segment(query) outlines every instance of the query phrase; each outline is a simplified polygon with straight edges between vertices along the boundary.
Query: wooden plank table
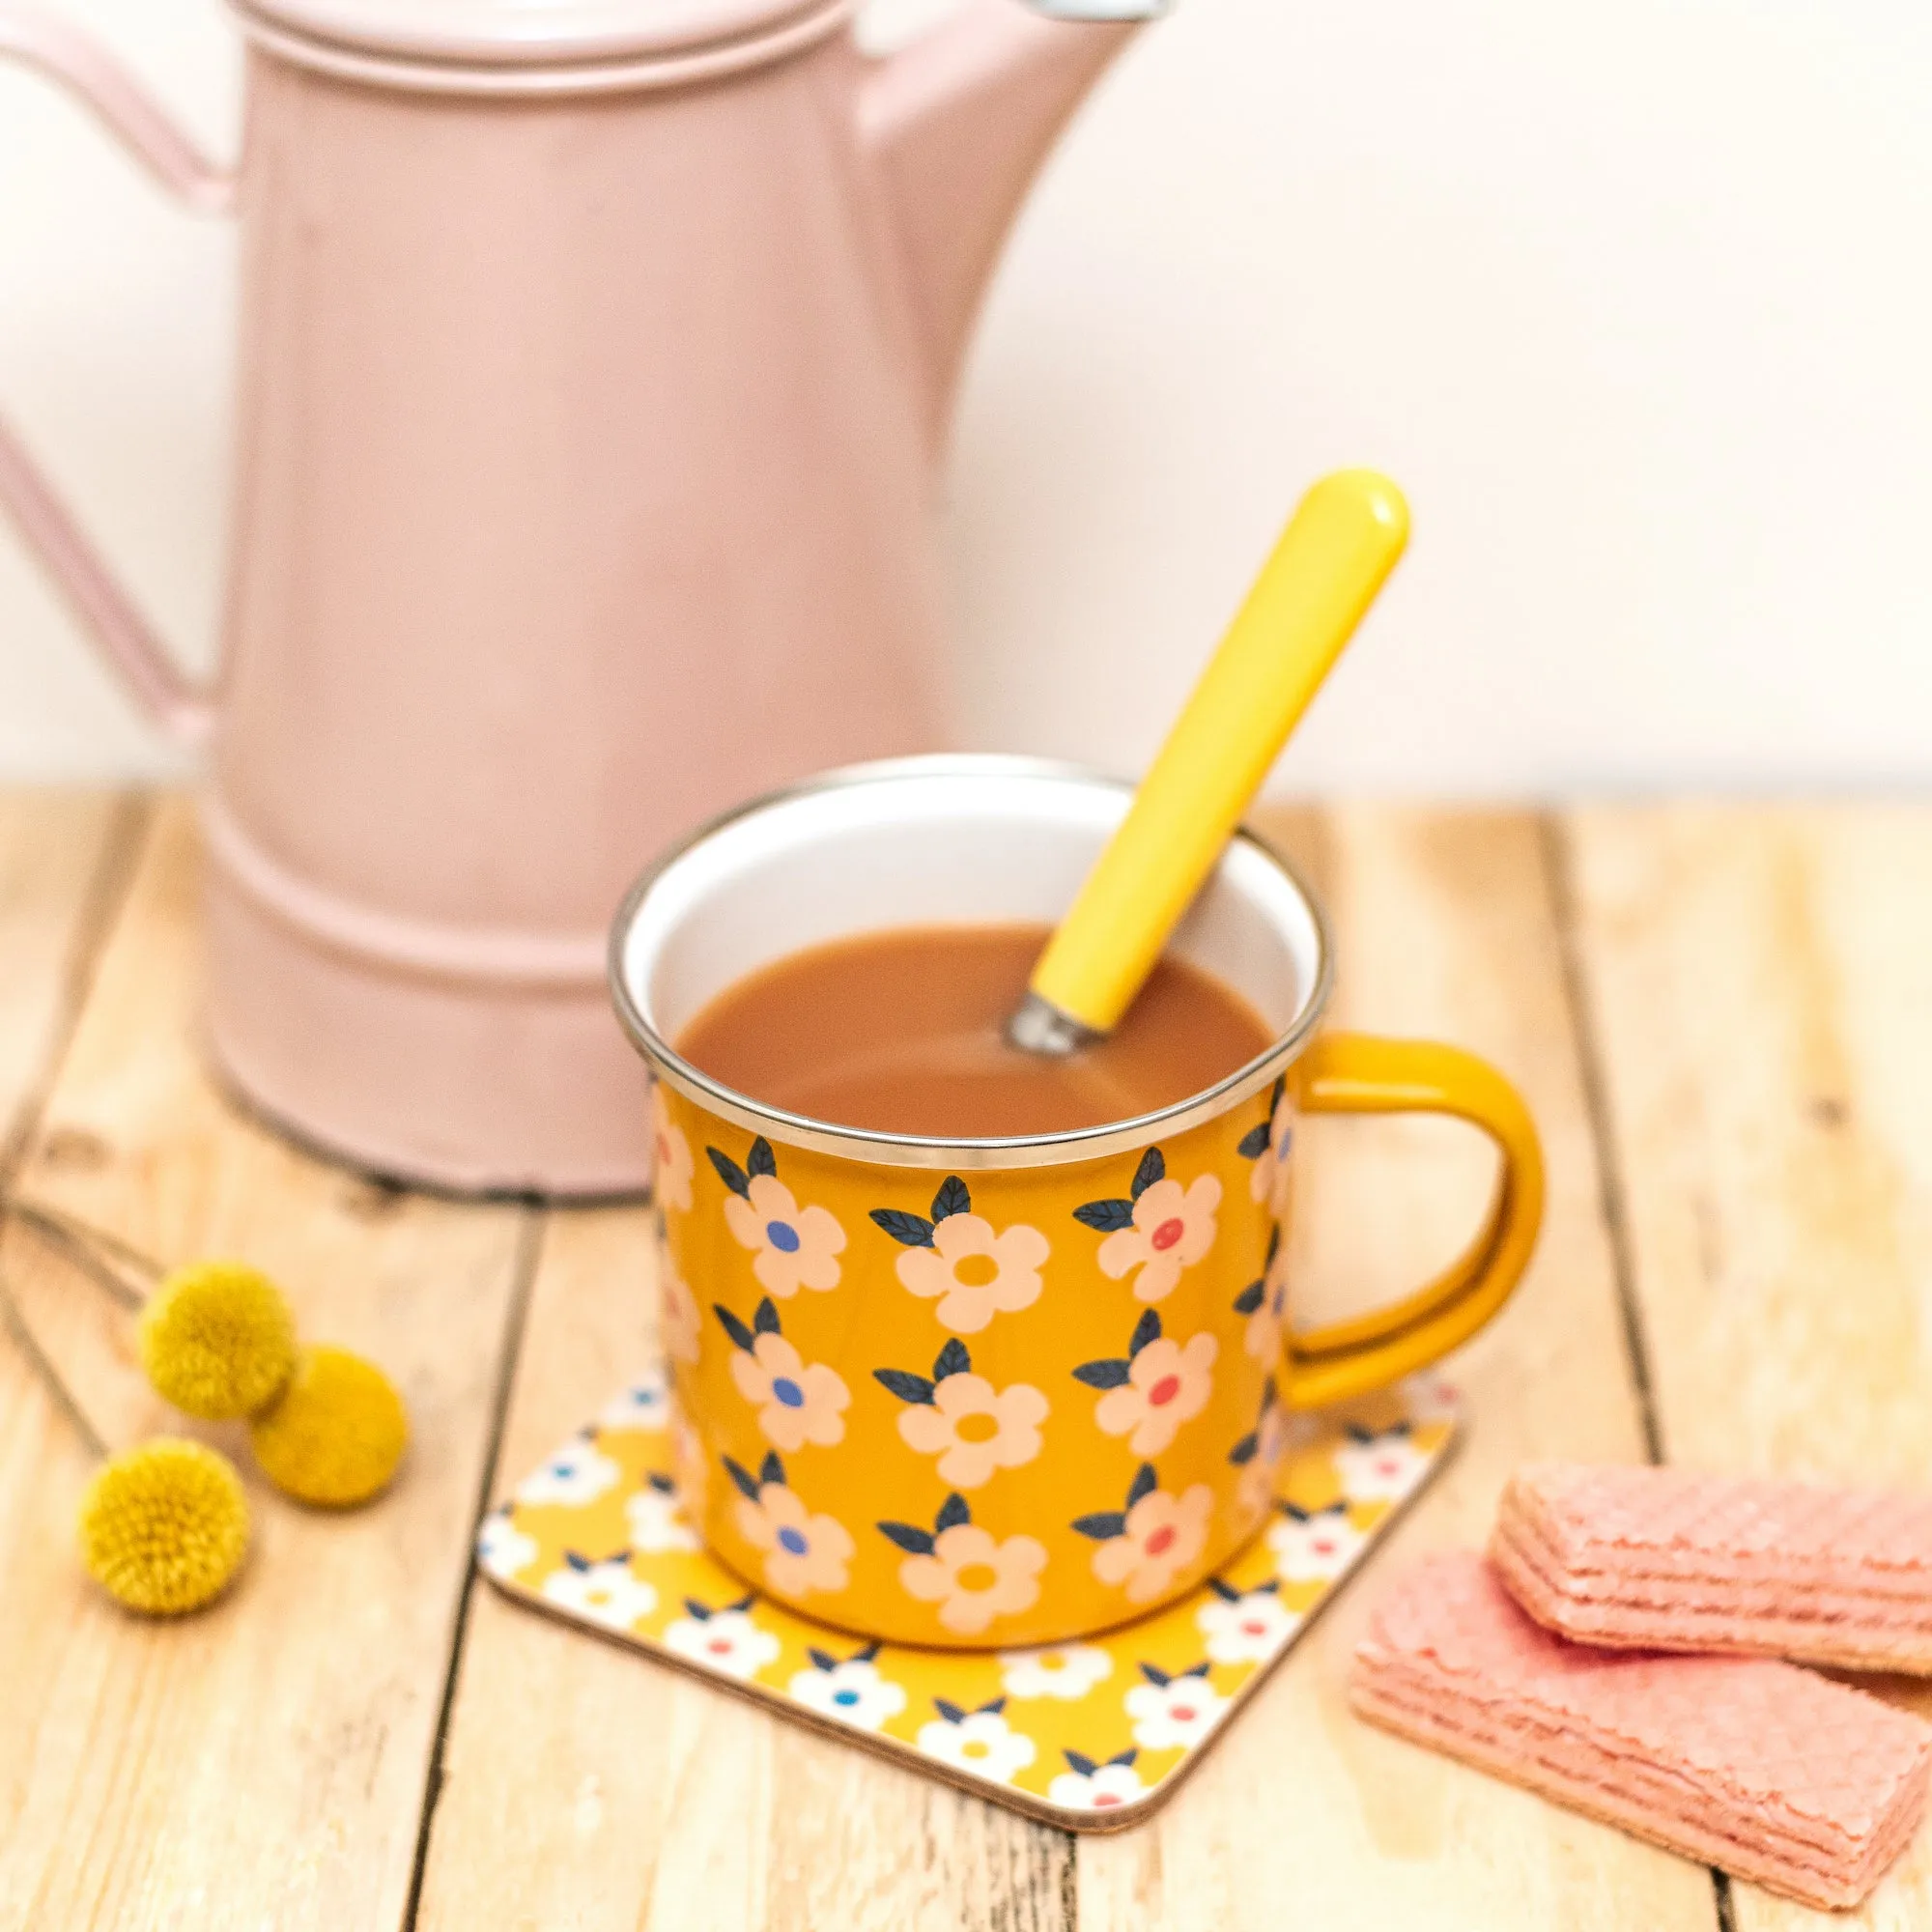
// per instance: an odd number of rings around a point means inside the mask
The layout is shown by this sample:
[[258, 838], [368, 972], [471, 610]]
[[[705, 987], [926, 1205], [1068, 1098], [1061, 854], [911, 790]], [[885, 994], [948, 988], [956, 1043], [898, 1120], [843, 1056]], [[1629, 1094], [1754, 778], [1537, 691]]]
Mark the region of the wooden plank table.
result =
[[[596, 1406], [648, 1345], [652, 1292], [643, 1210], [458, 1205], [387, 1189], [303, 1157], [213, 1090], [195, 1052], [194, 829], [182, 800], [64, 793], [0, 795], [0, 1185], [58, 1203], [159, 1255], [244, 1252], [287, 1285], [306, 1332], [368, 1351], [403, 1382], [417, 1431], [405, 1481], [376, 1508], [334, 1520], [256, 1493], [257, 1547], [241, 1588], [210, 1614], [167, 1627], [123, 1618], [78, 1574], [70, 1525], [88, 1458], [15, 1350], [0, 1338], [0, 1932], [171, 1927], [388, 1932], [388, 1928], [984, 1928], [984, 1932], [1259, 1932], [1265, 1926], [1794, 1928], [1811, 1916], [1362, 1726], [1346, 1712], [1342, 1675], [1375, 1578], [1346, 1592], [1158, 1818], [1117, 1838], [1073, 1840], [815, 1735], [508, 1604], [470, 1578], [467, 1553], [481, 1508]], [[1345, 1024], [1444, 1035], [1495, 1058], [1529, 1093], [1547, 1140], [1553, 1187], [1544, 1245], [1517, 1301], [1453, 1366], [1473, 1412], [1466, 1446], [1380, 1559], [1480, 1539], [1509, 1468], [1534, 1454], [1932, 1476], [1932, 808], [1655, 806], [1538, 814], [1365, 807], [1273, 815], [1335, 913]], [[1305, 1135], [1298, 1279], [1324, 1315], [1372, 1301], [1452, 1251], [1479, 1208], [1488, 1157], [1454, 1126], [1320, 1122]], [[11, 1230], [0, 1258], [33, 1322], [110, 1439], [126, 1442], [168, 1420], [135, 1375], [127, 1321]], [[1932, 1924], [1932, 1850], [1921, 1840], [1851, 1924]]]

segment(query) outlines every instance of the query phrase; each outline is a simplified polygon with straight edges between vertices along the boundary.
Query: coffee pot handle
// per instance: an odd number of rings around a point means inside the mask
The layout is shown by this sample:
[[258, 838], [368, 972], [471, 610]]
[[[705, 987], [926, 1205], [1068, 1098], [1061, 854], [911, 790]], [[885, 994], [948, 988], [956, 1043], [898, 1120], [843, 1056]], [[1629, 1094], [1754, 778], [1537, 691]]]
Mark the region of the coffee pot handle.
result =
[[[199, 744], [213, 720], [210, 700], [182, 671], [4, 420], [0, 419], [0, 497], [25, 537], [94, 635], [142, 708], [174, 738]], [[87, 105], [157, 180], [195, 213], [227, 213], [235, 204], [234, 177], [207, 158], [132, 78], [99, 44], [49, 14], [9, 0], [0, 0], [0, 56], [17, 60], [60, 83]]]

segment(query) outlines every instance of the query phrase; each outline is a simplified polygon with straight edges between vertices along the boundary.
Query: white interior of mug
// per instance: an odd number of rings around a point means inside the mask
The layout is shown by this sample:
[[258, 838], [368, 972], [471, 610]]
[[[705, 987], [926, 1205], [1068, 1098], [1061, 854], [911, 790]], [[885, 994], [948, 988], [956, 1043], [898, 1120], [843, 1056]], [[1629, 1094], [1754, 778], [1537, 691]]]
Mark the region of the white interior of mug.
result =
[[[1058, 921], [1130, 802], [1129, 787], [1072, 768], [1007, 757], [944, 756], [851, 768], [747, 808], [697, 836], [639, 883], [620, 914], [613, 936], [612, 984], [626, 1024], [662, 1071], [678, 1037], [704, 1006], [733, 982], [802, 949], [872, 931], [907, 926]], [[1235, 839], [1168, 947], [1242, 995], [1280, 1038], [1305, 1032], [1326, 988], [1326, 948], [1319, 915], [1305, 891], [1276, 856], [1245, 835]]]

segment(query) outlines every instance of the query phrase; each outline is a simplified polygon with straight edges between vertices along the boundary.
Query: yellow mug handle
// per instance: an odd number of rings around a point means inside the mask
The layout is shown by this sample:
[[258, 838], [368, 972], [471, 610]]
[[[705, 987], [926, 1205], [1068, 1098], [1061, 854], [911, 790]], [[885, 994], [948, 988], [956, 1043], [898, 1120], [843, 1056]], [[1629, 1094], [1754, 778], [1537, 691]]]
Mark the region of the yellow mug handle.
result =
[[1378, 1389], [1440, 1357], [1487, 1324], [1513, 1293], [1533, 1252], [1543, 1214], [1546, 1179], [1540, 1141], [1530, 1112], [1515, 1087], [1488, 1063], [1468, 1052], [1442, 1043], [1339, 1033], [1318, 1038], [1297, 1064], [1298, 1098], [1302, 1113], [1379, 1114], [1432, 1111], [1463, 1120], [1485, 1130], [1497, 1145], [1503, 1164], [1490, 1211], [1479, 1235], [1449, 1268], [1410, 1296], [1367, 1315], [1290, 1336], [1284, 1394], [1292, 1407], [1313, 1407]]

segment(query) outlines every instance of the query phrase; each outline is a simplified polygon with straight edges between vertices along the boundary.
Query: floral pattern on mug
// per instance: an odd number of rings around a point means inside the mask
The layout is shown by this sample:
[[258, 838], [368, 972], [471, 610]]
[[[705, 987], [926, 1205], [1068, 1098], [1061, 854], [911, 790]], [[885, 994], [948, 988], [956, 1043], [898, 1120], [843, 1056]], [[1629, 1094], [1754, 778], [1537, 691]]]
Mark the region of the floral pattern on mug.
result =
[[1348, 1570], [1368, 1539], [1351, 1521], [1345, 1503], [1338, 1502], [1319, 1511], [1308, 1511], [1285, 1500], [1277, 1505], [1280, 1519], [1269, 1527], [1265, 1541], [1276, 1559], [1277, 1576], [1281, 1581], [1298, 1583], [1333, 1581]]
[[898, 1418], [898, 1435], [915, 1453], [937, 1457], [936, 1474], [953, 1490], [971, 1490], [983, 1486], [998, 1469], [1022, 1466], [1037, 1458], [1041, 1447], [1040, 1426], [1050, 1409], [1045, 1395], [1027, 1383], [1014, 1383], [1002, 1390], [973, 1371], [967, 1347], [954, 1337], [941, 1349], [930, 1378], [894, 1369], [874, 1370], [874, 1378], [908, 1406]]
[[1124, 1357], [1100, 1359], [1081, 1364], [1070, 1372], [1082, 1383], [1104, 1392], [1095, 1406], [1094, 1421], [1104, 1435], [1128, 1436], [1130, 1451], [1142, 1459], [1158, 1456], [1171, 1444], [1181, 1424], [1200, 1413], [1209, 1401], [1219, 1343], [1209, 1331], [1199, 1332], [1182, 1345], [1163, 1336], [1158, 1314], [1150, 1307], [1137, 1323]]
[[1186, 1187], [1167, 1175], [1164, 1155], [1158, 1146], [1146, 1150], [1133, 1176], [1128, 1198], [1110, 1198], [1088, 1203], [1072, 1210], [1077, 1221], [1106, 1235], [1096, 1257], [1103, 1273], [1116, 1280], [1138, 1270], [1133, 1293], [1143, 1302], [1158, 1302], [1175, 1290], [1184, 1269], [1204, 1259], [1214, 1245], [1222, 1185], [1215, 1174], [1201, 1174]]
[[1430, 1459], [1413, 1444], [1407, 1422], [1378, 1434], [1353, 1423], [1347, 1426], [1349, 1440], [1335, 1452], [1335, 1464], [1345, 1496], [1351, 1502], [1398, 1501], [1406, 1496], [1426, 1473]]
[[628, 1549], [600, 1560], [570, 1550], [564, 1552], [564, 1568], [552, 1573], [545, 1580], [540, 1594], [548, 1601], [600, 1625], [626, 1633], [657, 1607], [658, 1596], [654, 1584], [631, 1575]]
[[1195, 1484], [1178, 1497], [1160, 1489], [1153, 1466], [1144, 1463], [1135, 1474], [1123, 1510], [1089, 1514], [1074, 1520], [1070, 1527], [1098, 1545], [1092, 1557], [1094, 1573], [1105, 1584], [1122, 1587], [1129, 1604], [1145, 1604], [1171, 1590], [1181, 1574], [1197, 1560], [1206, 1546], [1213, 1506], [1213, 1491], [1206, 1484]]
[[751, 1613], [754, 1598], [748, 1596], [724, 1606], [711, 1606], [694, 1598], [685, 1598], [686, 1614], [667, 1627], [662, 1640], [670, 1651], [736, 1679], [749, 1681], [781, 1656], [781, 1645], [778, 1635], [757, 1626]]
[[930, 1218], [893, 1208], [873, 1208], [870, 1219], [907, 1251], [898, 1257], [896, 1270], [900, 1283], [916, 1296], [938, 1299], [934, 1313], [943, 1326], [962, 1335], [981, 1332], [999, 1313], [1014, 1313], [1031, 1305], [1041, 1294], [1041, 1269], [1051, 1250], [1044, 1234], [1023, 1223], [999, 1231], [973, 1210], [966, 1181], [953, 1175], [943, 1182], [932, 1203]]
[[845, 1433], [843, 1414], [851, 1400], [847, 1385], [834, 1370], [821, 1364], [807, 1364], [783, 1335], [774, 1302], [768, 1297], [759, 1302], [751, 1328], [722, 1304], [715, 1304], [713, 1312], [734, 1346], [729, 1371], [741, 1395], [756, 1407], [759, 1426], [767, 1440], [783, 1453], [793, 1453], [808, 1443], [827, 1447], [841, 1441]]
[[1235, 1311], [1249, 1317], [1242, 1342], [1246, 1354], [1270, 1370], [1279, 1365], [1288, 1338], [1288, 1295], [1287, 1269], [1279, 1224], [1270, 1233], [1264, 1276], [1248, 1286], [1233, 1304]]
[[1208, 1679], [1209, 1663], [1205, 1660], [1187, 1672], [1172, 1675], [1144, 1661], [1139, 1667], [1147, 1681], [1128, 1690], [1124, 1699], [1126, 1715], [1135, 1721], [1132, 1734], [1137, 1745], [1146, 1749], [1188, 1748], [1201, 1743], [1217, 1722], [1226, 1702]]
[[1019, 1699], [1045, 1698], [1076, 1702], [1112, 1673], [1113, 1660], [1105, 1650], [1094, 1645], [1067, 1643], [999, 1652], [1003, 1687], [1009, 1697]]
[[882, 1676], [873, 1661], [881, 1646], [873, 1642], [843, 1662], [816, 1646], [807, 1649], [812, 1668], [795, 1674], [787, 1685], [790, 1695], [810, 1710], [857, 1729], [876, 1731], [905, 1709], [906, 1693], [901, 1686]]
[[901, 1587], [916, 1600], [938, 1605], [938, 1620], [948, 1630], [961, 1635], [978, 1635], [999, 1617], [1020, 1613], [1037, 1603], [1048, 1552], [1037, 1539], [1021, 1534], [999, 1540], [973, 1522], [964, 1497], [954, 1492], [943, 1501], [931, 1531], [904, 1522], [881, 1521], [876, 1527], [908, 1556], [897, 1572]]
[[1146, 1788], [1134, 1767], [1138, 1747], [1129, 1747], [1102, 1764], [1071, 1748], [1062, 1750], [1069, 1770], [1055, 1776], [1048, 1788], [1048, 1803], [1071, 1808], [1103, 1809], [1124, 1805], [1145, 1793]]
[[661, 1237], [658, 1248], [661, 1293], [661, 1325], [664, 1350], [672, 1364], [695, 1365], [699, 1358], [701, 1316], [695, 1294], [682, 1276], [668, 1245]]
[[721, 1461], [740, 1494], [734, 1518], [739, 1534], [762, 1552], [764, 1580], [773, 1592], [792, 1597], [843, 1591], [848, 1581], [848, 1566], [856, 1548], [850, 1533], [833, 1516], [813, 1513], [789, 1486], [778, 1455], [768, 1454], [755, 1476], [727, 1456]]
[[517, 1487], [514, 1499], [523, 1506], [559, 1505], [577, 1507], [599, 1498], [619, 1481], [619, 1464], [600, 1452], [593, 1439], [586, 1435], [569, 1442]]
[[1286, 1214], [1290, 1204], [1290, 1174], [1288, 1163], [1293, 1135], [1293, 1104], [1287, 1094], [1286, 1075], [1277, 1077], [1268, 1096], [1266, 1118], [1240, 1140], [1237, 1151], [1256, 1163], [1250, 1173], [1250, 1194], [1255, 1203], [1264, 1206], [1277, 1220]]
[[946, 1699], [933, 1698], [938, 1719], [920, 1727], [917, 1746], [923, 1753], [992, 1782], [1007, 1783], [1034, 1762], [1037, 1749], [1032, 1738], [1011, 1730], [1002, 1713], [1005, 1699], [995, 1699], [970, 1713]]
[[801, 1208], [790, 1190], [778, 1179], [776, 1157], [769, 1142], [761, 1135], [753, 1142], [743, 1168], [714, 1146], [705, 1148], [709, 1160], [729, 1193], [724, 1203], [725, 1222], [735, 1241], [753, 1254], [753, 1273], [769, 1293], [789, 1299], [801, 1286], [820, 1293], [835, 1288], [841, 1277], [838, 1257], [847, 1243], [844, 1230], [830, 1210], [813, 1205]]
[[1289, 1414], [1279, 1404], [1276, 1382], [1271, 1375], [1264, 1384], [1256, 1426], [1235, 1444], [1227, 1460], [1242, 1470], [1234, 1500], [1237, 1519], [1256, 1527], [1265, 1516], [1272, 1501], [1276, 1469], [1288, 1448], [1290, 1434]]
[[680, 1506], [675, 1484], [669, 1475], [653, 1470], [626, 1500], [625, 1511], [632, 1550], [644, 1554], [657, 1554], [674, 1551], [696, 1552], [702, 1545]]
[[1274, 1579], [1242, 1593], [1218, 1577], [1208, 1579], [1214, 1597], [1196, 1610], [1196, 1625], [1207, 1639], [1206, 1650], [1210, 1662], [1226, 1664], [1268, 1662], [1295, 1632], [1301, 1619], [1279, 1602], [1279, 1581]]
[[692, 1208], [695, 1162], [687, 1137], [670, 1118], [661, 1084], [653, 1081], [651, 1094], [651, 1116], [654, 1151], [653, 1194], [662, 1207], [688, 1212]]

